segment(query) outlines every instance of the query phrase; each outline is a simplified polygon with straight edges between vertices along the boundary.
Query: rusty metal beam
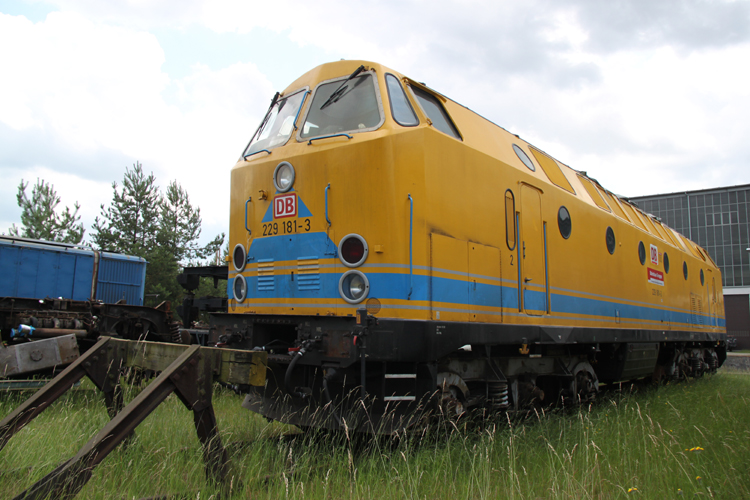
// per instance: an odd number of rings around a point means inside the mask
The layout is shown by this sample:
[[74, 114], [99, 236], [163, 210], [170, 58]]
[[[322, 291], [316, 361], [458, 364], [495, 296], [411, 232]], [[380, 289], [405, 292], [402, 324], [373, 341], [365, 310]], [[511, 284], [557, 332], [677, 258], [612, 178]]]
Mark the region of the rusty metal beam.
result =
[[[213, 380], [221, 376], [222, 350], [202, 348], [197, 346], [180, 346], [181, 354], [168, 365], [157, 378], [120, 412], [72, 458], [15, 498], [19, 499], [39, 500], [47, 498], [69, 499], [75, 496], [91, 477], [93, 469], [112, 451], [160, 404], [174, 391], [186, 407], [194, 412], [194, 423], [200, 441], [202, 445], [207, 477], [222, 484], [226, 476], [228, 458], [218, 432], [215, 415], [211, 402]], [[148, 357], [149, 345], [128, 343], [120, 344], [116, 341], [109, 345], [114, 349], [98, 349], [105, 362], [114, 352], [122, 354], [120, 347], [134, 348], [134, 352], [128, 353], [128, 361], [138, 365], [141, 360], [150, 366], [162, 364], [169, 356], [166, 351], [177, 352], [173, 347], [155, 346], [162, 356]], [[235, 366], [235, 382], [257, 382], [252, 374], [257, 372], [257, 367], [246, 366], [243, 370]], [[96, 385], [106, 390], [111, 379], [100, 363], [98, 372], [91, 374], [101, 381]], [[226, 363], [233, 365], [253, 365], [253, 356], [240, 355], [238, 359], [226, 359]], [[112, 390], [113, 399], [117, 397], [117, 392]]]
[[171, 378], [192, 361], [198, 356], [198, 346], [192, 346], [187, 349], [145, 389], [129, 404], [120, 412], [72, 458], [62, 466], [46, 476], [15, 498], [18, 499], [40, 499], [51, 498], [68, 499], [74, 497], [90, 478], [94, 468], [118, 445], [161, 403], [177, 388]]
[[[186, 407], [194, 412], [194, 422], [197, 434], [202, 445], [207, 477], [222, 484], [226, 476], [228, 459], [219, 435], [211, 399], [213, 382], [217, 380], [229, 383], [262, 386], [265, 382], [267, 356], [265, 352], [253, 352], [150, 342], [136, 342], [105, 337], [40, 391], [0, 423], [0, 448], [21, 428], [86, 374], [104, 394], [108, 412], [112, 420], [74, 456], [16, 497], [16, 499], [73, 498], [91, 477], [93, 469], [122, 442], [132, 435], [136, 427], [161, 403], [174, 391]], [[125, 366], [147, 368], [162, 373], [124, 408], [119, 383], [120, 369]]]

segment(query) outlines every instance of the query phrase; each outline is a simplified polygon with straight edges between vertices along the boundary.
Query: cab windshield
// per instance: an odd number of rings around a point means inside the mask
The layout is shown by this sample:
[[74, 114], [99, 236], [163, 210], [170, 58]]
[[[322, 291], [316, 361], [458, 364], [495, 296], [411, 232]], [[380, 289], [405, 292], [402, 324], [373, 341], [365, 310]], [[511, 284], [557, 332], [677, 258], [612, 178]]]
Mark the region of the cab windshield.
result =
[[381, 106], [375, 86], [374, 79], [371, 74], [365, 74], [346, 81], [341, 79], [321, 84], [317, 89], [314, 96], [300, 135], [301, 138], [317, 137], [346, 132], [357, 132], [373, 130], [380, 126], [383, 121]]
[[268, 150], [286, 143], [295, 128], [294, 124], [306, 92], [301, 90], [286, 97], [281, 98], [274, 103], [250, 142], [243, 155], [245, 157], [263, 150]]

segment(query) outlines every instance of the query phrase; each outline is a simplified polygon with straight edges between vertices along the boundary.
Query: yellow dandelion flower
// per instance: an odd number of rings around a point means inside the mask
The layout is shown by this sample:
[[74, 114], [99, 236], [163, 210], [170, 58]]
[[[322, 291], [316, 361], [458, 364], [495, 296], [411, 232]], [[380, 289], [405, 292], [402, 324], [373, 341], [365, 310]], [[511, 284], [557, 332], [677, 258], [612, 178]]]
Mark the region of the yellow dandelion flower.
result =
[[677, 490], [677, 494], [679, 495], [683, 495], [683, 491], [679, 488]]
[[700, 476], [696, 476], [696, 480], [700, 482], [702, 479], [702, 477]]
[[629, 488], [627, 492], [630, 493], [639, 491], [638, 490], [638, 489], [634, 487], [630, 488]]

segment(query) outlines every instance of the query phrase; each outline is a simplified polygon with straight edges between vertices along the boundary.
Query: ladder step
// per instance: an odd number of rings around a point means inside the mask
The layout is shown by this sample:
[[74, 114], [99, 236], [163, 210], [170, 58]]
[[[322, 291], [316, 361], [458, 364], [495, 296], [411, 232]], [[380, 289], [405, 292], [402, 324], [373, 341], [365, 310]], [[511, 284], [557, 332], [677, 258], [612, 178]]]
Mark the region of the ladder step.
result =
[[385, 374], [385, 379], [416, 379], [417, 375], [416, 374], [402, 373], [394, 373], [392, 374]]
[[388, 402], [389, 401], [415, 401], [415, 396], [386, 396], [385, 398], [384, 396], [384, 401]]

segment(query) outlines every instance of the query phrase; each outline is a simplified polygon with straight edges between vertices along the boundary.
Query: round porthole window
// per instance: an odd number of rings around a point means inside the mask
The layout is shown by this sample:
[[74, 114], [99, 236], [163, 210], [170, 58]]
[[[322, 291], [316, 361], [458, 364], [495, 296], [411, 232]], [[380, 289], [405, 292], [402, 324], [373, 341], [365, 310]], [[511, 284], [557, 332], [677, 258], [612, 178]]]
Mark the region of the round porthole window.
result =
[[610, 254], [614, 254], [616, 246], [616, 240], [614, 232], [611, 227], [607, 227], [606, 234], [606, 245], [608, 250]]
[[668, 253], [664, 252], [663, 257], [663, 261], [665, 273], [669, 274], [669, 268], [670, 268], [668, 255], [666, 254]]
[[559, 229], [561, 234], [564, 239], [568, 239], [570, 237], [572, 230], [572, 223], [570, 215], [566, 207], [565, 206], [561, 206], [558, 212], [558, 223]]
[[515, 144], [513, 144], [514, 151], [518, 157], [524, 164], [528, 168], [532, 171], [535, 171], [535, 167], [531, 160], [521, 148]]
[[683, 274], [686, 281], [688, 278], [688, 268], [686, 262], [683, 262]]
[[700, 280], [702, 287], [705, 283], [705, 279], [703, 270], [701, 268], [700, 273]]
[[645, 264], [646, 255], [645, 248], [645, 247], [642, 241], [640, 243], [639, 241], [638, 252], [639, 260], [642, 265]]

